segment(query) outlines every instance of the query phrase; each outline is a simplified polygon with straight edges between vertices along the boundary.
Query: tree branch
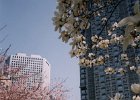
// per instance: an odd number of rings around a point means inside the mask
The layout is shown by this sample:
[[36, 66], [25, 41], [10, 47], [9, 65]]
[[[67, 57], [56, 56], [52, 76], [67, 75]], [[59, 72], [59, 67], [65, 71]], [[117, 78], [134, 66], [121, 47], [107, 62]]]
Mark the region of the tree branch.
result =
[[112, 16], [114, 12], [118, 6], [122, 1], [123, 1], [125, 0], [120, 0], [115, 6], [113, 10], [112, 10], [110, 15], [104, 25], [102, 29], [98, 35], [99, 37], [107, 25], [108, 23], [108, 22]]

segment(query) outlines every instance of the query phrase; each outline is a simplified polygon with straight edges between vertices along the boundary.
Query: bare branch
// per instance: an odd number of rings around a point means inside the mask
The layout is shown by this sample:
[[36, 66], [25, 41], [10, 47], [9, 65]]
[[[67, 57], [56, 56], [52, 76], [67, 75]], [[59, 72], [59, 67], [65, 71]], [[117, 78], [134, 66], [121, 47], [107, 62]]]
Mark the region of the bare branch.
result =
[[110, 15], [107, 19], [107, 20], [104, 25], [102, 29], [98, 35], [99, 37], [101, 35], [106, 26], [107, 26], [108, 22], [112, 16], [114, 12], [118, 6], [122, 1], [123, 1], [125, 0], [121, 0], [114, 6], [113, 10], [112, 10]]

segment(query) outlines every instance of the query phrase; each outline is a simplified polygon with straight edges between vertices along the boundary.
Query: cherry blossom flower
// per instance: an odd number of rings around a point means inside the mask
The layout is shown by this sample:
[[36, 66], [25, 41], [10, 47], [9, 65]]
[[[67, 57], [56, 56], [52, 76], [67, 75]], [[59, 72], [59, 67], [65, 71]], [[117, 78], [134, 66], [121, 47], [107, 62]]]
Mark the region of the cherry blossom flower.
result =
[[105, 58], [109, 58], [109, 54], [105, 54]]
[[136, 42], [140, 41], [140, 36], [138, 35], [135, 39]]
[[75, 57], [76, 55], [76, 51], [72, 49], [69, 53], [71, 56], [71, 57]]
[[90, 27], [90, 23], [87, 21], [82, 21], [80, 24], [80, 28], [83, 29], [88, 29]]
[[110, 67], [108, 67], [104, 70], [106, 74], [111, 74], [115, 73], [115, 72], [114, 68]]
[[83, 43], [81, 44], [80, 44], [78, 48], [72, 49], [70, 52], [71, 57], [77, 56], [78, 57], [86, 53], [87, 49], [87, 46]]
[[128, 60], [127, 54], [121, 54], [121, 60]]
[[62, 31], [59, 37], [60, 39], [61, 37], [63, 42], [67, 43], [70, 38], [70, 34], [66, 31]]
[[133, 41], [131, 44], [132, 47], [136, 47], [138, 45]]
[[98, 43], [98, 47], [103, 49], [107, 48], [109, 44], [109, 40], [107, 38], [106, 40], [102, 40]]
[[127, 71], [123, 68], [119, 68], [118, 71], [120, 74], [124, 75], [126, 72]]
[[135, 100], [140, 100], [140, 96], [133, 96], [132, 99]]
[[80, 60], [79, 58], [79, 65], [82, 66], [83, 66], [85, 62], [85, 58], [81, 58]]
[[77, 49], [77, 56], [80, 56], [86, 53], [87, 49], [88, 48], [85, 47]]
[[65, 23], [64, 26], [65, 30], [69, 33], [73, 32], [74, 30], [73, 25], [70, 23]]
[[100, 57], [96, 58], [97, 62], [97, 65], [101, 65], [104, 64], [104, 57], [102, 56], [98, 56]]
[[61, 13], [57, 12], [55, 12], [55, 17], [52, 18], [53, 22], [53, 23], [55, 26], [55, 30], [56, 32], [59, 28], [59, 32], [61, 32], [61, 28], [65, 23], [65, 18], [63, 18]]
[[74, 49], [76, 45], [77, 45], [84, 42], [85, 41], [85, 37], [82, 35], [77, 35], [79, 36], [75, 36], [73, 39], [73, 41], [69, 44], [72, 45], [72, 49]]
[[115, 98], [110, 98], [110, 100], [122, 100], [123, 97], [124, 96], [119, 93], [116, 93], [114, 97]]
[[136, 62], [139, 62], [140, 60], [139, 56], [136, 56], [135, 59]]
[[96, 42], [95, 43], [102, 40], [102, 37], [98, 37], [97, 35], [91, 37], [92, 42]]
[[106, 19], [108, 18], [104, 17], [101, 19], [103, 24], [106, 24], [104, 23], [108, 20]]
[[93, 58], [95, 57], [95, 54], [91, 53], [90, 54], [89, 52], [88, 57], [92, 59]]
[[97, 61], [98, 60], [94, 59], [92, 60], [92, 64], [96, 66], [97, 65]]
[[81, 58], [79, 61], [79, 65], [81, 66], [92, 67], [93, 63], [92, 60], [87, 59], [85, 58]]
[[137, 93], [135, 94], [139, 94], [140, 92], [140, 84], [132, 84], [131, 87], [132, 92]]
[[136, 69], [136, 67], [135, 66], [131, 66], [130, 69], [131, 70], [135, 71]]
[[116, 22], [111, 26], [114, 27], [118, 27], [118, 23]]
[[122, 42], [123, 38], [123, 36], [122, 35], [117, 37], [116, 34], [112, 34], [110, 41], [111, 44], [118, 43]]
[[93, 46], [92, 44], [92, 49], [96, 48], [97, 46], [95, 43]]

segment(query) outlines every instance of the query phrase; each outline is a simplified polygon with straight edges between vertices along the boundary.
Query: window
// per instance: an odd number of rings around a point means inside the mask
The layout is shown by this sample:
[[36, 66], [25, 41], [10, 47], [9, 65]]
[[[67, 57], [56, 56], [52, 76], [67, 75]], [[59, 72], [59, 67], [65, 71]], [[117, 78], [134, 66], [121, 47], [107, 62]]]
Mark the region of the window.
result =
[[83, 79], [82, 78], [81, 83], [86, 83], [86, 81], [87, 80]]
[[86, 76], [82, 74], [81, 77], [82, 78], [86, 78]]
[[118, 89], [118, 91], [122, 92], [123, 91], [123, 87], [121, 86], [119, 86]]
[[81, 73], [85, 73], [85, 69], [81, 69]]
[[86, 95], [82, 95], [81, 99], [84, 100], [86, 99]]
[[117, 83], [118, 87], [120, 84], [122, 87], [122, 83], [123, 84], [121, 80], [118, 80]]
[[82, 90], [81, 92], [82, 94], [86, 94], [86, 90]]
[[102, 95], [101, 98], [101, 100], [106, 100], [106, 96], [104, 95]]

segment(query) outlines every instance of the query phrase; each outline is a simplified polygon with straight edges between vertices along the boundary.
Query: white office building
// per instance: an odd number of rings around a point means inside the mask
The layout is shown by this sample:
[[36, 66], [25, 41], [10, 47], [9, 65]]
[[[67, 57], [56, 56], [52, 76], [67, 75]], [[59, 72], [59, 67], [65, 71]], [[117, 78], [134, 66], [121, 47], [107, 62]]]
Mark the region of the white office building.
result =
[[48, 61], [44, 58], [43, 58], [39, 55], [35, 55], [27, 56], [26, 54], [22, 53], [18, 53], [15, 55], [10, 55], [9, 60], [8, 58], [8, 63], [12, 68], [16, 68], [20, 70], [19, 71], [16, 76], [19, 77], [24, 76], [28, 76], [28, 78], [26, 80], [26, 84], [28, 88], [30, 88], [38, 83], [41, 83], [43, 87], [44, 86], [49, 86], [50, 84], [50, 65]]

